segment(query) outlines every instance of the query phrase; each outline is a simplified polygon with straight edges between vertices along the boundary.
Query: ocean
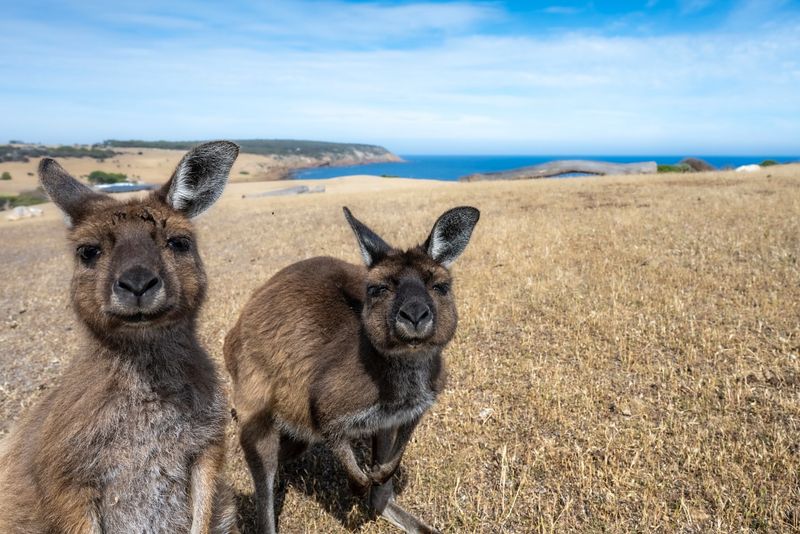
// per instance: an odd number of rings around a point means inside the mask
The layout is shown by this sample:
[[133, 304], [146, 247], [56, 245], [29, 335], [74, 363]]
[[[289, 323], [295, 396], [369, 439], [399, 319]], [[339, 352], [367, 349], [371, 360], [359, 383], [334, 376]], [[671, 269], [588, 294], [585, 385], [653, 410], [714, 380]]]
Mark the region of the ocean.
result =
[[[588, 159], [624, 163], [656, 160], [659, 164], [673, 164], [679, 162], [684, 156], [464, 156], [442, 155], [400, 155], [405, 161], [401, 163], [380, 163], [341, 167], [324, 167], [296, 171], [293, 176], [299, 179], [318, 179], [357, 174], [381, 175], [425, 179], [432, 179], [454, 181], [462, 176], [474, 173], [508, 170], [563, 159]], [[782, 163], [800, 161], [800, 157], [772, 156], [697, 156], [717, 168], [736, 167], [742, 165], [756, 163], [769, 159], [775, 160]]]

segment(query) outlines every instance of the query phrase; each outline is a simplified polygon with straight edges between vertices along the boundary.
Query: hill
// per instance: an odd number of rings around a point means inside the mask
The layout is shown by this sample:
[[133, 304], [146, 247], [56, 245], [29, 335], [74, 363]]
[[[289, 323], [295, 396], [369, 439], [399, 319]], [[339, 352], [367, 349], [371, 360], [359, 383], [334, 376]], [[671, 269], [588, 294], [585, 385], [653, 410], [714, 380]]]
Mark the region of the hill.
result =
[[[295, 161], [299, 163], [317, 160], [320, 164], [307, 166], [336, 165], [347, 165], [363, 163], [400, 161], [400, 158], [393, 154], [385, 148], [377, 145], [300, 140], [274, 139], [245, 139], [243, 140], [234, 140], [240, 147], [242, 153], [247, 153], [281, 158], [288, 162]], [[187, 150], [203, 141], [154, 141], [132, 140], [106, 140], [103, 144], [108, 147], [125, 148], [151, 148], [177, 150]]]
[[0, 145], [0, 162], [27, 162], [32, 158], [46, 157], [59, 158], [81, 158], [85, 157], [99, 160], [103, 160], [115, 156], [117, 152], [107, 149], [99, 148], [95, 145], [90, 146], [70, 145], [64, 145], [52, 146], [28, 144], [8, 144], [6, 145]]
[[[12, 179], [0, 181], [0, 194], [12, 195], [37, 188], [36, 168], [41, 157], [57, 157], [61, 164], [76, 176], [86, 179], [92, 172], [123, 173], [132, 180], [155, 184], [166, 181], [187, 149], [200, 143], [196, 141], [107, 140], [103, 144], [82, 146], [76, 145], [49, 146], [14, 142], [0, 146], [0, 173], [8, 172]], [[266, 181], [290, 178], [295, 170], [327, 166], [343, 166], [370, 163], [402, 161], [399, 157], [379, 145], [295, 140], [246, 140], [236, 140], [242, 149], [231, 174], [231, 181]]]

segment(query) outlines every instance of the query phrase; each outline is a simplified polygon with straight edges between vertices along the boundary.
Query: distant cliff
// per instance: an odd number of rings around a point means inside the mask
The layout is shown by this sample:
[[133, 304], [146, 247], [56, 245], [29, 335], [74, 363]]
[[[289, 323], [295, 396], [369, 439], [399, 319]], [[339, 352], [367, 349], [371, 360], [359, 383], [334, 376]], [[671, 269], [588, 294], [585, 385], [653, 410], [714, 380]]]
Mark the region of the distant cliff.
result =
[[[240, 147], [242, 153], [256, 154], [270, 158], [274, 164], [269, 166], [266, 179], [278, 179], [288, 177], [293, 171], [298, 169], [331, 166], [343, 166], [384, 162], [401, 162], [401, 158], [384, 148], [376, 145], [299, 140], [267, 139], [250, 139], [246, 140], [234, 140]], [[203, 141], [154, 141], [132, 140], [106, 140], [102, 145], [113, 148], [149, 148], [179, 150], [187, 150]]]
[[86, 157], [101, 160], [115, 156], [117, 153], [112, 150], [98, 148], [95, 146], [77, 146], [69, 145], [49, 146], [29, 144], [18, 142], [12, 144], [0, 145], [0, 162], [28, 162], [32, 158], [44, 157], [61, 158], [75, 157], [80, 158]]

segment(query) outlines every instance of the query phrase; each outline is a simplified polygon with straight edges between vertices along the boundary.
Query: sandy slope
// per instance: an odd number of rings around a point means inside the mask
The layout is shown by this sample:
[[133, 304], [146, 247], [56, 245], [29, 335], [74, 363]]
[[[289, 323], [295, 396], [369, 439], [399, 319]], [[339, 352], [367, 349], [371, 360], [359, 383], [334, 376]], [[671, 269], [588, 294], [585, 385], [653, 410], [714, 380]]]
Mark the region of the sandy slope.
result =
[[[76, 177], [84, 177], [94, 170], [127, 174], [130, 178], [149, 183], [161, 183], [167, 180], [180, 159], [187, 151], [143, 148], [113, 148], [121, 154], [101, 162], [92, 158], [58, 158], [59, 163]], [[274, 157], [245, 153], [241, 153], [237, 159], [231, 173], [231, 182], [274, 180], [276, 170], [282, 169], [283, 164]], [[0, 173], [7, 171], [13, 176], [11, 181], [0, 181], [0, 194], [11, 194], [35, 188], [37, 184], [36, 171], [40, 158], [33, 158], [28, 162], [0, 162]]]

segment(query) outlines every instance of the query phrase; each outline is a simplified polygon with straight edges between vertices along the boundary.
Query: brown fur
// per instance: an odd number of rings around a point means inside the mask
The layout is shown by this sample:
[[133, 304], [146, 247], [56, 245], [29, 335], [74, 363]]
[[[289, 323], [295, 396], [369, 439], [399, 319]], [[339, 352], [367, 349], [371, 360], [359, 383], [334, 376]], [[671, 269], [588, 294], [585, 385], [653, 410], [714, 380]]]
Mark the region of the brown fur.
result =
[[[184, 212], [172, 207], [168, 186], [145, 199], [120, 202], [92, 192], [72, 179], [50, 159], [41, 166], [42, 183], [73, 224], [68, 239], [76, 254], [71, 290], [73, 308], [87, 331], [83, 350], [76, 355], [56, 386], [20, 421], [0, 449], [0, 533], [190, 532], [235, 532], [235, 512], [230, 495], [219, 475], [224, 454], [227, 405], [215, 366], [196, 338], [195, 320], [205, 296], [206, 279], [189, 219]], [[133, 265], [156, 272], [163, 285], [152, 308], [132, 308], [113, 303], [116, 285]], [[209, 150], [223, 150], [226, 161], [235, 159], [235, 145], [220, 142]], [[88, 261], [80, 255], [85, 246], [97, 248], [99, 254]], [[173, 247], [175, 237], [190, 245], [184, 250]], [[194, 164], [192, 157], [207, 157], [195, 150], [183, 160]], [[190, 173], [179, 167], [172, 181]], [[191, 206], [199, 211], [211, 203]]]
[[[392, 249], [375, 236], [364, 249], [370, 269], [325, 256], [296, 263], [280, 271], [253, 295], [224, 341], [225, 363], [233, 379], [235, 404], [241, 423], [241, 442], [255, 482], [262, 529], [272, 533], [275, 523], [272, 507], [273, 479], [283, 443], [325, 442], [344, 466], [355, 489], [361, 493], [373, 486], [371, 505], [380, 514], [392, 497], [391, 475], [397, 470], [404, 447], [418, 421], [444, 387], [445, 371], [441, 353], [456, 331], [457, 317], [449, 270], [431, 256], [425, 245], [405, 251]], [[426, 302], [434, 318], [432, 331], [417, 339], [407, 339], [394, 323], [403, 303], [415, 299]], [[361, 436], [373, 438], [373, 468], [365, 473], [356, 463], [349, 440]], [[477, 209], [474, 214], [460, 253], [477, 219]]]

